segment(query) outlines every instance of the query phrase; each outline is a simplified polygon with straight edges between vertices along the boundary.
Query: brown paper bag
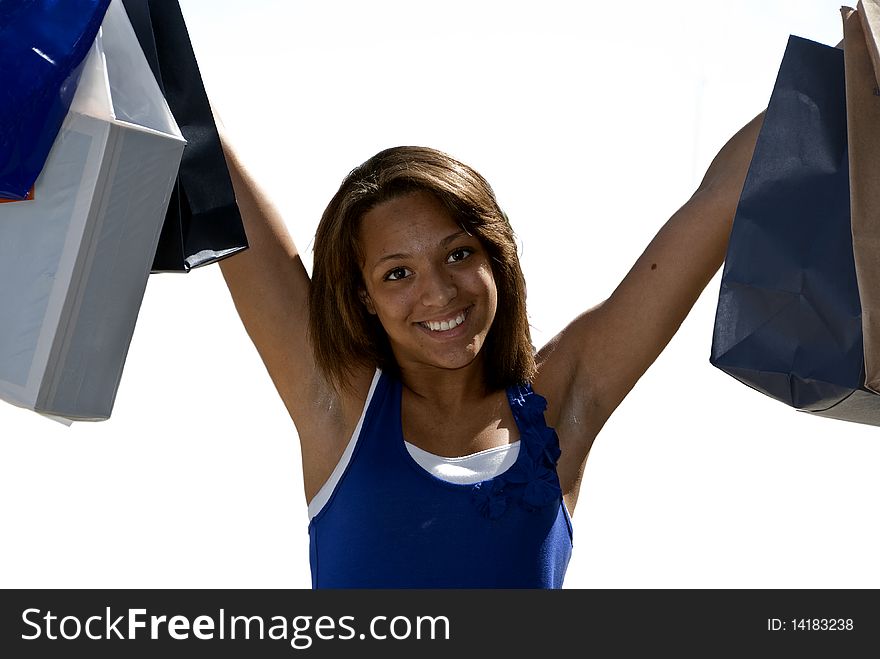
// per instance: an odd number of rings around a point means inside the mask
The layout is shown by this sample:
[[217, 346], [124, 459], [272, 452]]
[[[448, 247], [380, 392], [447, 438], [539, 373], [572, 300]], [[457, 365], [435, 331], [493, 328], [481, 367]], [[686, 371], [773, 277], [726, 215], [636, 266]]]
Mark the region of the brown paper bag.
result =
[[866, 43], [878, 86], [880, 86], [880, 0], [859, 0], [858, 5], [858, 12], [865, 37]]
[[880, 0], [860, 0], [857, 11], [847, 7], [840, 8], [844, 21], [844, 42], [851, 215], [854, 260], [862, 309], [863, 340], [865, 356], [865, 387], [880, 394], [880, 88], [880, 51], [877, 38], [880, 31]]

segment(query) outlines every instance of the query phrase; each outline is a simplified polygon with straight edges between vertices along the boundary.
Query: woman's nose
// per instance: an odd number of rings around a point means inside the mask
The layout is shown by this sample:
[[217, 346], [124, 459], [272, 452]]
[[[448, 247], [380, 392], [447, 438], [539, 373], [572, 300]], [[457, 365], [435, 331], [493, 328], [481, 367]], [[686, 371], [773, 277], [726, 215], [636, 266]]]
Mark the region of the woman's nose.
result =
[[420, 299], [421, 303], [427, 307], [445, 307], [457, 296], [457, 287], [454, 282], [452, 274], [442, 269], [432, 269], [422, 275], [422, 287]]

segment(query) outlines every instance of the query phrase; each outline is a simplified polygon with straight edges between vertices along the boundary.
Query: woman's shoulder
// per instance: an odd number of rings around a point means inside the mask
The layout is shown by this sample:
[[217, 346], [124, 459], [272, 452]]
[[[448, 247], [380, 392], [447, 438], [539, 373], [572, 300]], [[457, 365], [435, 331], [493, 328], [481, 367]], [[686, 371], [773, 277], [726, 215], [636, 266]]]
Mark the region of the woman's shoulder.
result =
[[[379, 379], [381, 372], [373, 367], [359, 367], [352, 371], [346, 385], [335, 388], [323, 380], [313, 390], [310, 413], [306, 415], [300, 414], [294, 420], [302, 449], [303, 467], [307, 499], [311, 499], [325, 481], [339, 460], [362, 415], [369, 396]], [[322, 377], [316, 373], [315, 378]]]
[[591, 328], [587, 312], [551, 339], [536, 354], [536, 373], [531, 382], [532, 389], [547, 401], [547, 409], [545, 414], [548, 424], [556, 426], [563, 424], [566, 419], [587, 419], [598, 420], [601, 416], [601, 388], [600, 375], [591, 365], [591, 357], [597, 349], [595, 337]]
[[[331, 412], [327, 416], [329, 421], [340, 424], [344, 435], [349, 428], [356, 425], [371, 392], [375, 387], [383, 372], [374, 366], [358, 366], [351, 371], [346, 382], [335, 388], [327, 387], [328, 395], [332, 399], [326, 412]], [[331, 410], [335, 407], [337, 413], [333, 414]]]
[[589, 356], [590, 350], [581, 345], [578, 354], [572, 352], [572, 336], [560, 333], [536, 355], [537, 372], [532, 381], [532, 390], [546, 400], [544, 422], [556, 432], [560, 450], [557, 468], [560, 483], [569, 512], [573, 513], [576, 504], [585, 462], [594, 441], [608, 417], [597, 394], [599, 387], [593, 380], [597, 376], [588, 366], [584, 366], [581, 360]]
[[302, 445], [304, 454], [317, 454], [328, 453], [332, 456], [350, 431], [356, 425], [374, 381], [374, 376], [378, 378], [377, 369], [364, 367], [353, 370], [347, 382], [334, 386], [319, 372], [314, 372], [311, 382], [302, 382], [302, 389], [298, 394], [301, 399], [294, 410], [289, 410]]

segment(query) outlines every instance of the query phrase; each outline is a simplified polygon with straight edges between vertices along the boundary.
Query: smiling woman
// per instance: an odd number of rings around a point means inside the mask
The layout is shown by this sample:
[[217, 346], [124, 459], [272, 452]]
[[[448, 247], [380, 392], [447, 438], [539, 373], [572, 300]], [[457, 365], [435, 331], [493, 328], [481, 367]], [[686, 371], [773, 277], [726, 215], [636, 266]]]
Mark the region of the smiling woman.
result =
[[[597, 321], [612, 303], [604, 303], [661, 225], [696, 190], [709, 162], [729, 136], [768, 101], [789, 34], [832, 45], [841, 39], [840, 3], [827, 0], [653, 1], [620, 3], [446, 0], [442, 5], [398, 0], [313, 2], [180, 0], [206, 87], [232, 138], [228, 157], [242, 160], [261, 187], [248, 201], [249, 185], [238, 185], [238, 199], [249, 211], [250, 249], [221, 266], [150, 276], [111, 420], [67, 427], [13, 405], [0, 405], [0, 494], [7, 503], [0, 516], [9, 537], [1, 551], [0, 583], [8, 587], [310, 587], [308, 516], [320, 511], [349, 445], [372, 383], [369, 373], [356, 384], [364, 398], [343, 413], [323, 375], [326, 396], [313, 397], [317, 372], [308, 338], [308, 299], [318, 221], [349, 170], [388, 146], [427, 144], [468, 163], [488, 179], [515, 232], [518, 255], [526, 281], [531, 335], [542, 365], [553, 346], [573, 363], [545, 363], [530, 384], [548, 403], [544, 419], [559, 435], [559, 484], [579, 484], [565, 588], [880, 587], [880, 526], [871, 523], [880, 494], [880, 445], [874, 428], [801, 415], [742, 384], [708, 364], [721, 274], [711, 281], [671, 341], [603, 427], [587, 458], [574, 421], [599, 423], [588, 381], [565, 402], [545, 376], [591, 372], [584, 359], [602, 360], [617, 344], [588, 342], [573, 351], [575, 331], [553, 339], [581, 313]], [[410, 430], [423, 398], [405, 393], [402, 469], [467, 484], [487, 511], [518, 510], [523, 499], [505, 499], [511, 488], [472, 487], [491, 470], [508, 477], [520, 456], [511, 402], [497, 393], [497, 415], [484, 414], [484, 429], [507, 431], [486, 451], [454, 448], [452, 432], [479, 434], [455, 407], [420, 415], [433, 423], [425, 434]], [[620, 324], [651, 328], [665, 317], [648, 306]], [[288, 413], [307, 404], [340, 420], [335, 424], [298, 413], [296, 429]], [[677, 261], [651, 260], [643, 274], [664, 275]], [[220, 274], [223, 267], [235, 287], [237, 311]], [[511, 303], [499, 300], [493, 331]]]
[[[561, 588], [572, 551], [572, 518], [589, 449], [603, 424], [670, 340], [722, 260], [732, 219], [760, 122], [760, 115], [735, 135], [715, 158], [697, 192], [664, 226], [612, 295], [602, 304], [578, 316], [539, 352], [532, 347], [525, 303], [525, 284], [511, 227], [486, 180], [473, 169], [438, 150], [420, 147], [396, 147], [379, 153], [347, 175], [322, 216], [315, 238], [313, 277], [309, 278], [279, 217], [241, 165], [227, 137], [223, 139], [252, 248], [220, 263], [236, 306], [296, 426], [300, 438], [306, 499], [309, 503], [310, 561], [313, 587], [486, 588]], [[445, 478], [452, 464], [468, 472], [464, 478]]]
[[[386, 334], [391, 353], [383, 370], [394, 372], [432, 366], [451, 369], [477, 366], [482, 381], [487, 375], [483, 349], [494, 320], [498, 304], [498, 295], [489, 259], [477, 238], [462, 230], [442, 204], [428, 192], [420, 191], [383, 202], [364, 213], [360, 225], [363, 282], [358, 296], [368, 312], [378, 320], [378, 331]], [[391, 245], [404, 251], [387, 253]], [[320, 343], [320, 337], [315, 333], [314, 343]]]
[[[472, 337], [470, 360], [478, 357], [494, 319], [495, 326], [489, 346], [485, 378], [494, 389], [531, 378], [535, 369], [525, 304], [525, 285], [517, 254], [513, 231], [486, 180], [471, 168], [438, 151], [419, 147], [399, 147], [381, 152], [351, 172], [329, 204], [315, 235], [315, 264], [310, 293], [311, 329], [318, 364], [336, 384], [342, 384], [354, 364], [377, 364], [385, 371], [396, 372], [399, 364], [392, 351], [382, 305], [372, 305], [384, 298], [402, 300], [402, 292], [438, 297], [422, 300], [426, 308], [410, 310], [418, 315], [406, 322], [455, 320], [455, 312], [467, 312], [470, 326], [485, 322], [484, 331]], [[468, 284], [492, 289], [486, 304], [478, 304], [474, 317], [464, 303], [466, 290], [459, 296], [454, 286]], [[412, 261], [418, 257], [426, 267], [414, 268]], [[390, 282], [412, 276], [416, 278], [395, 285]], [[463, 262], [460, 266], [446, 264], [447, 260]], [[476, 259], [463, 259], [465, 250]], [[473, 277], [463, 278], [477, 266]], [[444, 263], [443, 268], [434, 268], [438, 260]]]

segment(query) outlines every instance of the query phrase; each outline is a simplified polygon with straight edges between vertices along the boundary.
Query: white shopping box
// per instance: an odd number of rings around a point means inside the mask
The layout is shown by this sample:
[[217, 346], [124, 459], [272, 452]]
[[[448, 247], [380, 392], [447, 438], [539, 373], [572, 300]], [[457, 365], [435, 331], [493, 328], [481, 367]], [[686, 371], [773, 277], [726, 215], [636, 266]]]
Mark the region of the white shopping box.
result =
[[87, 58], [73, 102], [36, 184], [33, 200], [0, 204], [0, 399], [33, 410], [63, 422], [109, 419], [185, 143], [139, 45], [120, 0], [112, 0], [97, 38]]

